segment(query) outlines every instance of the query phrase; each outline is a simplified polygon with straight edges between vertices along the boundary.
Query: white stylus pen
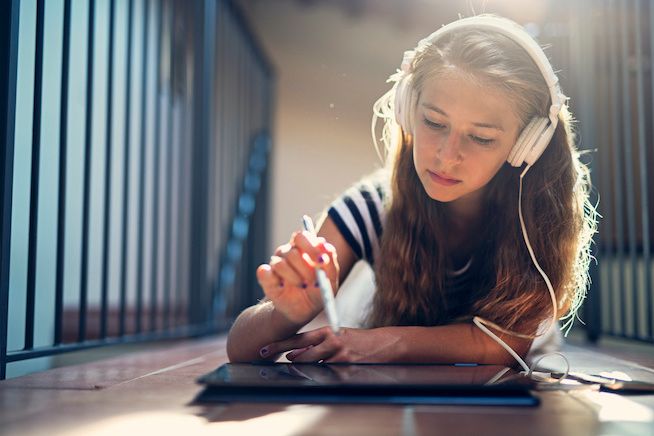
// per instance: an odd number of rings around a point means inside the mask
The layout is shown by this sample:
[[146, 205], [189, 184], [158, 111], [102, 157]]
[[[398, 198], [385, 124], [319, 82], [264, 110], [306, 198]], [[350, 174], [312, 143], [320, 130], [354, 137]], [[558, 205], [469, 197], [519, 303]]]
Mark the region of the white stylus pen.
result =
[[[324, 306], [328, 321], [332, 330], [335, 334], [339, 334], [339, 324], [338, 315], [335, 304], [333, 289], [329, 280], [325, 272], [318, 264], [316, 267], [316, 275]], [[306, 215], [303, 215], [303, 223], [305, 230], [316, 236], [314, 225], [310, 217]]]

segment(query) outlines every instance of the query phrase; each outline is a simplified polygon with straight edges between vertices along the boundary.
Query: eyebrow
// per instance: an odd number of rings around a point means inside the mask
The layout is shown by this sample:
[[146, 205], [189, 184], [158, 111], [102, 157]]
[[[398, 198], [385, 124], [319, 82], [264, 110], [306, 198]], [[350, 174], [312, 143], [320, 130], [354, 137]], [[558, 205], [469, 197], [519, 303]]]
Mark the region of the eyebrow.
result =
[[[487, 123], [482, 123], [476, 122], [478, 123], [472, 123], [473, 125], [477, 127], [494, 129], [499, 130], [503, 132], [504, 130], [501, 126]], [[447, 113], [438, 107], [434, 105], [427, 103], [422, 103], [422, 106], [428, 109], [439, 113], [447, 117], [448, 115]]]

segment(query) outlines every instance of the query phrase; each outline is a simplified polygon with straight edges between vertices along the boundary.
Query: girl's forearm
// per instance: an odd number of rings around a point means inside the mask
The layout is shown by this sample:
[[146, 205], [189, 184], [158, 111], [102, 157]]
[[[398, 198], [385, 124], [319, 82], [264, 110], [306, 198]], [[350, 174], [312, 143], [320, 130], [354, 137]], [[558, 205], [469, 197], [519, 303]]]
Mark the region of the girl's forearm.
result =
[[[273, 342], [288, 338], [296, 333], [303, 325], [293, 324], [275, 310], [274, 305], [269, 301], [248, 308], [241, 313], [232, 326], [228, 335], [227, 344], [227, 352], [230, 362], [248, 362], [265, 359], [259, 354], [261, 348]], [[275, 360], [279, 355], [269, 356], [264, 360]]]
[[[472, 324], [453, 324], [444, 326], [430, 327], [386, 327], [382, 329], [390, 329], [389, 333], [398, 336], [396, 355], [391, 360], [402, 362], [477, 363], [482, 364], [497, 364], [511, 366], [516, 365], [516, 360], [496, 342], [478, 328]], [[531, 340], [527, 340], [495, 333], [524, 359], [531, 345]]]

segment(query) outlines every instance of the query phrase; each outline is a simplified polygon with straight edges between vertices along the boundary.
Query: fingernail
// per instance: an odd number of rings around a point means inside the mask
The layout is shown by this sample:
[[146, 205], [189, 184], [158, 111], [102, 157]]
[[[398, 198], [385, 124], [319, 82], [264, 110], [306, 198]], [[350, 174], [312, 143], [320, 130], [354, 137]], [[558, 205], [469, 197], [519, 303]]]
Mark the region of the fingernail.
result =
[[261, 351], [259, 352], [262, 357], [264, 357], [268, 356], [270, 351], [269, 350], [267, 347], [265, 347], [259, 350]]
[[303, 348], [297, 349], [288, 353], [287, 356], [286, 356], [288, 360], [292, 360], [298, 357], [299, 355], [312, 348], [315, 345], [310, 345], [308, 346]]

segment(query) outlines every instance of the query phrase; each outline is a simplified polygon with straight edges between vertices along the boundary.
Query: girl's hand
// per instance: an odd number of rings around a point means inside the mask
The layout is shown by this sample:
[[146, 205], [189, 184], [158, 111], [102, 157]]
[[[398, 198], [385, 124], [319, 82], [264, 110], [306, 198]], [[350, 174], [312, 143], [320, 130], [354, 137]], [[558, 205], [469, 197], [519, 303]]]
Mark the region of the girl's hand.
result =
[[315, 269], [318, 264], [324, 270], [332, 285], [334, 293], [338, 288], [339, 267], [335, 248], [323, 238], [316, 237], [308, 232], [294, 232], [289, 243], [278, 247], [271, 259], [269, 264], [261, 264], [257, 270], [257, 278], [266, 296], [273, 304], [276, 310], [291, 322], [297, 324], [305, 324], [314, 318], [323, 308], [320, 290], [317, 284]]
[[345, 362], [378, 363], [391, 362], [397, 359], [399, 350], [398, 346], [399, 338], [393, 334], [391, 329], [361, 329], [341, 328], [339, 335], [335, 335], [329, 326], [296, 335], [288, 339], [270, 344], [263, 348], [259, 353], [264, 357], [290, 351], [286, 356], [291, 362]]

